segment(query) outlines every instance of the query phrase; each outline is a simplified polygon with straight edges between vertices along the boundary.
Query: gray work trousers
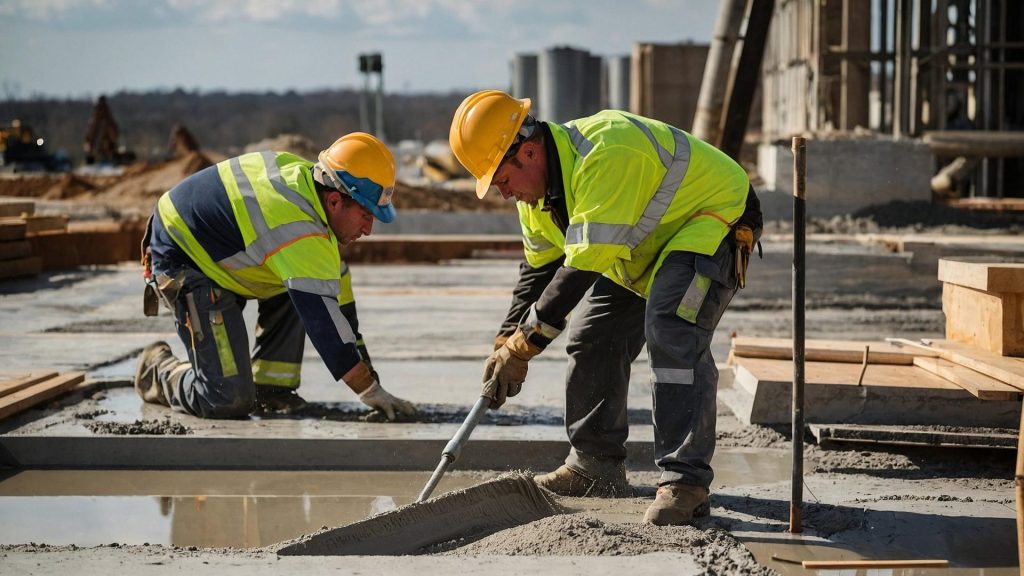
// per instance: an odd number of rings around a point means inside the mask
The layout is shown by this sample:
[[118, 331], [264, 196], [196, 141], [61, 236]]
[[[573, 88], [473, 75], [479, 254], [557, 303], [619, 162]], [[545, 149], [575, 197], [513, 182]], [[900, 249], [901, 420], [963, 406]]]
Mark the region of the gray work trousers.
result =
[[647, 300], [603, 277], [599, 279], [570, 323], [567, 348], [569, 363], [566, 384], [566, 426], [571, 448], [566, 464], [594, 475], [612, 475], [626, 457], [625, 443], [628, 435], [627, 400], [630, 366], [646, 342], [650, 359], [656, 465], [663, 471], [659, 483], [675, 482], [709, 487], [714, 475], [710, 464], [715, 448], [716, 402], [718, 373], [710, 348], [713, 332], [737, 289], [732, 242], [727, 237], [711, 257], [688, 252], [670, 252], [655, 277]]
[[255, 407], [256, 394], [252, 363], [260, 360], [278, 363], [301, 364], [305, 340], [304, 329], [287, 293], [259, 301], [255, 348], [250, 357], [247, 328], [242, 314], [246, 299], [217, 285], [203, 274], [190, 268], [185, 268], [174, 273], [180, 280], [163, 292], [166, 299], [172, 306], [177, 332], [188, 353], [189, 361], [166, 367], [157, 375], [165, 395], [172, 409], [205, 418], [245, 418]]

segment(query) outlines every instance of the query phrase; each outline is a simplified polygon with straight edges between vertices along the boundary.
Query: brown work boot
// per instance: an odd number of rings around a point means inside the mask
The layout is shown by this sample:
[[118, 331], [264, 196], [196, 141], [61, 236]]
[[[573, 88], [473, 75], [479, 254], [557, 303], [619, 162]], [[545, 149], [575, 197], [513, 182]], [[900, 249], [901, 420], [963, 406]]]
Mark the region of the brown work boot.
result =
[[172, 363], [176, 363], [177, 359], [173, 354], [169, 345], [161, 341], [149, 345], [141, 352], [134, 379], [134, 388], [142, 399], [146, 402], [170, 406], [159, 380], [159, 373], [162, 367], [166, 368]]
[[280, 386], [256, 384], [256, 405], [254, 413], [288, 415], [297, 413], [307, 407], [308, 403], [293, 389]]
[[708, 516], [710, 512], [709, 493], [705, 487], [672, 482], [663, 485], [658, 488], [655, 500], [647, 510], [644, 516], [644, 522], [656, 525], [678, 525], [688, 523], [694, 518]]
[[566, 465], [562, 465], [553, 472], [533, 477], [534, 481], [543, 488], [562, 496], [581, 497], [622, 497], [629, 493], [628, 484], [626, 480], [624, 466], [620, 465], [616, 473], [609, 477], [599, 477]]

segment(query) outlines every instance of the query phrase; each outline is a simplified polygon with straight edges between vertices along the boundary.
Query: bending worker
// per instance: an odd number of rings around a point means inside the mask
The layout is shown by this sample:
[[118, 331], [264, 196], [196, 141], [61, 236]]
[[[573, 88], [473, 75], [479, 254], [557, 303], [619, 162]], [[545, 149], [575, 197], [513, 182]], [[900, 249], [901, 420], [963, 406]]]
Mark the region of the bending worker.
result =
[[[292, 154], [267, 151], [247, 154], [213, 165], [185, 179], [160, 198], [148, 228], [144, 249], [149, 296], [158, 295], [174, 314], [178, 333], [188, 352], [187, 362], [174, 357], [167, 343], [156, 343], [143, 350], [135, 377], [135, 388], [145, 401], [167, 405], [179, 411], [206, 418], [243, 418], [255, 409], [289, 411], [305, 404], [297, 393], [306, 333], [336, 380], [341, 379], [364, 403], [394, 419], [397, 411], [412, 416], [414, 406], [382, 389], [361, 343], [348, 273], [338, 248], [372, 232], [374, 218], [386, 223], [396, 216], [391, 200], [395, 181], [395, 161], [385, 145], [369, 134], [354, 133], [339, 138], [312, 163]], [[259, 300], [255, 348], [251, 357], [242, 310], [248, 299]], [[152, 303], [146, 313], [155, 314], [156, 303]]]
[[509, 316], [485, 365], [484, 382], [494, 378], [498, 386], [484, 386], [494, 408], [518, 393], [526, 377], [529, 360], [538, 354], [565, 328], [570, 312], [584, 301], [572, 320], [567, 343], [566, 424], [571, 450], [563, 467], [535, 479], [542, 487], [568, 496], [616, 496], [628, 491], [624, 464], [628, 431], [626, 402], [630, 365], [646, 342], [650, 359], [656, 463], [662, 471], [657, 496], [643, 520], [656, 524], [679, 524], [708, 513], [715, 434], [717, 371], [709, 348], [716, 325], [737, 289], [745, 280], [746, 263], [762, 227], [759, 205], [743, 169], [719, 150], [665, 123], [610, 109], [563, 125], [538, 121], [529, 114], [531, 103], [492, 89], [468, 96], [455, 113], [449, 140], [456, 157], [476, 178], [479, 198], [492, 189], [518, 201], [526, 255]]

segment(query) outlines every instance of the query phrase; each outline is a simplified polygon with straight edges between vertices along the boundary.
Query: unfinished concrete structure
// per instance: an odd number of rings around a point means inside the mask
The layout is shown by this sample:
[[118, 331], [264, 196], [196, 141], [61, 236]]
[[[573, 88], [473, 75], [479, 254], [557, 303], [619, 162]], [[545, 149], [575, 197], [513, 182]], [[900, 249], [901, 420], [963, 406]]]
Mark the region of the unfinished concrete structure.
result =
[[688, 131], [692, 128], [709, 48], [707, 44], [664, 44], [636, 43], [633, 49], [631, 74], [630, 111], [648, 117], [657, 119]]
[[[902, 200], [931, 200], [933, 174], [959, 156], [963, 157], [934, 191], [944, 196], [1020, 196], [1024, 183], [1022, 173], [1024, 146], [1019, 138], [993, 143], [990, 132], [1020, 130], [1024, 125], [1024, 45], [1021, 41], [1022, 4], [1007, 0], [883, 0], [839, 1], [787, 0], [776, 3], [763, 69], [763, 139], [758, 162], [769, 190], [788, 191], [788, 182], [776, 169], [781, 165], [778, 143], [796, 134], [833, 135], [829, 140], [815, 139], [811, 144], [817, 156], [853, 157], [838, 149], [855, 145], [847, 142], [852, 136], [868, 142], [857, 150], [860, 165], [880, 162], [883, 167], [858, 175], [859, 170], [842, 171], [843, 162], [827, 164], [828, 170], [807, 169], [810, 190], [830, 190], [849, 199], [830, 212], [841, 213], [852, 207], [872, 204], [885, 197]], [[973, 147], [945, 148], [932, 143], [940, 138], [961, 141], [962, 135], [946, 131], [984, 130]], [[931, 151], [926, 158], [920, 151], [921, 136]]]

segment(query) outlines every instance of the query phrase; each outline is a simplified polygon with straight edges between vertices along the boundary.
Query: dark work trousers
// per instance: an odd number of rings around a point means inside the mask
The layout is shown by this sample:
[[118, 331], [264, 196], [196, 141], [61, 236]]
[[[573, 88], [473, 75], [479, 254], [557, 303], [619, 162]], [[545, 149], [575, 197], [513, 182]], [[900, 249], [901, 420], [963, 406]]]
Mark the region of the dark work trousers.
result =
[[628, 434], [627, 399], [630, 365], [646, 342], [650, 359], [656, 463], [663, 472], [659, 483], [674, 482], [709, 487], [714, 475], [710, 463], [715, 447], [716, 401], [718, 372], [710, 349], [713, 332], [737, 289], [732, 242], [727, 237], [711, 257], [688, 252], [670, 252], [655, 276], [647, 301], [602, 276], [571, 320], [567, 348], [569, 363], [566, 386], [566, 427], [572, 448], [565, 464], [597, 476], [613, 474], [626, 458], [625, 444]]
[[[162, 274], [166, 278], [179, 279], [163, 294], [173, 308], [177, 331], [188, 352], [189, 360], [160, 372], [159, 379], [172, 409], [206, 418], [235, 418], [247, 416], [255, 407], [255, 383], [297, 387], [306, 333], [287, 293], [260, 301], [254, 352], [250, 357], [247, 330], [242, 314], [246, 301], [243, 297], [220, 287], [202, 273], [189, 267]], [[262, 365], [278, 369], [267, 370], [254, 381], [253, 366]], [[272, 382], [262, 382], [261, 378], [278, 379]], [[288, 369], [294, 365], [294, 379]]]

